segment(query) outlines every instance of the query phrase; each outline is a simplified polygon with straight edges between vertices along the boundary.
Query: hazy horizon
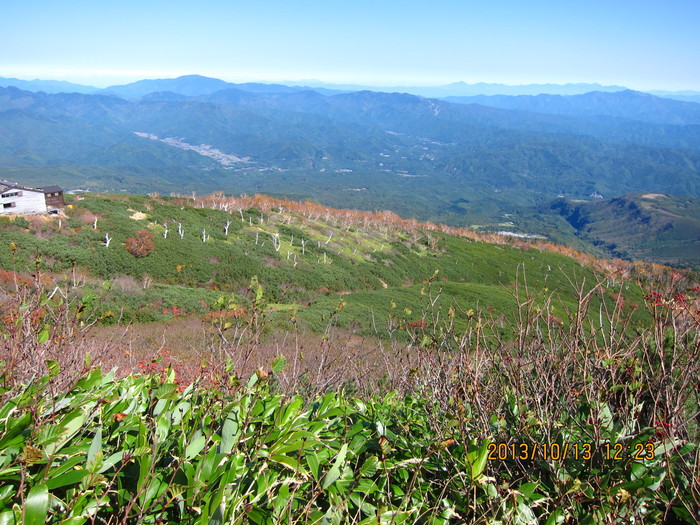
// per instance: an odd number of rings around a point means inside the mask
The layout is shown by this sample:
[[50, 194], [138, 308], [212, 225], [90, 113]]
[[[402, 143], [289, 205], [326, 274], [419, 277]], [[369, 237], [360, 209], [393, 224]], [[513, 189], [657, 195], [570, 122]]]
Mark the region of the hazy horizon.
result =
[[411, 87], [440, 88], [455, 85], [477, 85], [481, 84], [492, 85], [500, 85], [511, 87], [534, 85], [551, 85], [562, 86], [584, 84], [598, 84], [604, 87], [609, 86], [596, 82], [582, 82], [578, 83], [572, 82], [535, 82], [528, 84], [510, 84], [480, 81], [468, 82], [457, 80], [440, 84], [424, 83], [407, 84], [391, 86], [385, 85], [355, 82], [329, 82], [319, 79], [299, 79], [295, 80], [283, 79], [264, 80], [260, 79], [230, 79], [201, 74], [194, 72], [161, 77], [135, 77], [131, 80], [115, 83], [88, 84], [74, 81], [66, 78], [30, 77], [21, 78], [17, 76], [6, 75], [0, 74], [0, 78], [12, 78], [23, 81], [32, 82], [36, 81], [57, 82], [67, 82], [73, 84], [100, 89], [142, 81], [173, 80], [182, 77], [197, 76], [221, 80], [232, 83], [252, 83], [309, 86], [309, 87], [325, 85], [350, 86], [387, 87]]
[[518, 83], [497, 81], [481, 80], [466, 81], [461, 79], [447, 80], [443, 82], [408, 82], [384, 83], [370, 80], [366, 82], [351, 79], [347, 80], [326, 80], [319, 78], [279, 78], [272, 75], [268, 77], [241, 77], [233, 75], [223, 75], [219, 76], [197, 72], [174, 72], [148, 75], [148, 71], [143, 72], [143, 76], [139, 76], [136, 72], [126, 75], [122, 73], [112, 72], [107, 75], [88, 77], [66, 75], [62, 77], [48, 74], [44, 75], [38, 74], [23, 75], [7, 73], [0, 68], [0, 78], [12, 78], [24, 81], [40, 81], [63, 82], [99, 89], [103, 89], [114, 86], [125, 85], [144, 80], [161, 80], [174, 79], [184, 76], [199, 76], [213, 78], [232, 83], [253, 83], [307, 86], [311, 87], [324, 85], [335, 86], [363, 86], [380, 88], [395, 87], [406, 87], [439, 88], [455, 84], [479, 85], [477, 84], [500, 85], [511, 87], [535, 85], [550, 85], [563, 86], [581, 84], [597, 84], [601, 86], [618, 86], [638, 91], [647, 92], [655, 91], [680, 93], [685, 92], [700, 93], [700, 85], [696, 87], [664, 88], [653, 85], [644, 88], [632, 86], [619, 82], [602, 82], [594, 80], [570, 81], [558, 81], [554, 80], [523, 82]]

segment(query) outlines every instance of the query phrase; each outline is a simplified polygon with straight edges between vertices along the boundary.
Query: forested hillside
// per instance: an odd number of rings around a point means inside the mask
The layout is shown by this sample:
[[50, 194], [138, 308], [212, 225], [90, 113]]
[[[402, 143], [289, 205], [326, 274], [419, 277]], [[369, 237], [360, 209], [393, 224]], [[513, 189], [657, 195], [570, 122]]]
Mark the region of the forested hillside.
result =
[[643, 259], [674, 266], [698, 268], [700, 249], [700, 202], [697, 198], [672, 196], [651, 193], [624, 196], [590, 202], [573, 202], [560, 199], [550, 204], [550, 209], [563, 217], [575, 228], [577, 235], [590, 243], [604, 247], [607, 252], [626, 259]]

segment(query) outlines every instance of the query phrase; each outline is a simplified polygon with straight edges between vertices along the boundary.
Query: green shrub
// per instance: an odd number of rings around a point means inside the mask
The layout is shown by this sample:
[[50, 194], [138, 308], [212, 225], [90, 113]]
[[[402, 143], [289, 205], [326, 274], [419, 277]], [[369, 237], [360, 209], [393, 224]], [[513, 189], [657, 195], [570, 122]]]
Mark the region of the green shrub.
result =
[[28, 229], [30, 225], [30, 223], [26, 217], [22, 216], [16, 216], [12, 222], [12, 223], [15, 227], [23, 229]]

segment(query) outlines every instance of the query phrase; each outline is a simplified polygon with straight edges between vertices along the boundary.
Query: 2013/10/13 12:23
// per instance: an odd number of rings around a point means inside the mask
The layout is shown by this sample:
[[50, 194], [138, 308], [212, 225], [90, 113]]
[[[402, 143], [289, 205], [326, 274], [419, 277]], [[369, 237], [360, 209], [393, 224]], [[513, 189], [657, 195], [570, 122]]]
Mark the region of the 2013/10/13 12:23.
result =
[[598, 453], [605, 461], [620, 461], [628, 458], [637, 461], [656, 459], [655, 443], [636, 443], [627, 445], [622, 443], [604, 443], [597, 446], [592, 443], [488, 443], [488, 461], [519, 460], [523, 461], [544, 460], [563, 461], [567, 459], [581, 460], [590, 460]]

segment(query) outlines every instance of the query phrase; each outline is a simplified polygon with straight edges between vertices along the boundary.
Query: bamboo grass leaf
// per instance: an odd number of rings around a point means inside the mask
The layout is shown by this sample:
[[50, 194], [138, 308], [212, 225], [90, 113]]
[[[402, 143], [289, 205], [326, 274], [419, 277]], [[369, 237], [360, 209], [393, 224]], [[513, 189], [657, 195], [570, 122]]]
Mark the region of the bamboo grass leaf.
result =
[[348, 448], [348, 444], [343, 444], [337, 455], [336, 459], [333, 465], [329, 470], [324, 477], [322, 484], [322, 489], [327, 489], [331, 485], [340, 477], [341, 473], [341, 467], [345, 460]]
[[23, 517], [23, 521], [24, 525], [43, 525], [47, 518], [49, 503], [49, 496], [48, 487], [44, 484], [33, 486], [24, 502]]

